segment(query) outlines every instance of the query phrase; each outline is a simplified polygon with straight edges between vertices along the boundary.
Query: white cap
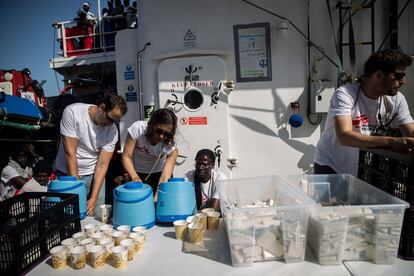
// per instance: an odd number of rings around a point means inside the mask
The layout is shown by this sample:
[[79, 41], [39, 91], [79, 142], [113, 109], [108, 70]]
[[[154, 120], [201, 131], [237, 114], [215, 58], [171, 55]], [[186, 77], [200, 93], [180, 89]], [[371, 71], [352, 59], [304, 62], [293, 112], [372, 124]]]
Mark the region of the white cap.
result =
[[90, 4], [87, 2], [83, 2], [84, 3], [81, 5], [86, 6], [90, 7]]

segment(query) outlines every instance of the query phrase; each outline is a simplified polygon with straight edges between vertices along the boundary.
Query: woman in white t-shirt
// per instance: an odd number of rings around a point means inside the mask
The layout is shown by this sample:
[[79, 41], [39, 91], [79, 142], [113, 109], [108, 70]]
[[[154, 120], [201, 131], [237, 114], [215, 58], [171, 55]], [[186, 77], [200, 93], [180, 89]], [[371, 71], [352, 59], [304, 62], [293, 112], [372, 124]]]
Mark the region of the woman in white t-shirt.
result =
[[214, 152], [208, 149], [201, 149], [197, 154], [195, 160], [195, 170], [190, 171], [185, 174], [185, 178], [195, 184], [195, 189], [197, 208], [199, 210], [210, 207], [215, 209], [216, 211], [220, 210], [218, 189], [216, 184], [218, 180], [224, 180], [228, 178], [219, 170], [214, 168], [216, 156], [215, 156]]
[[128, 128], [128, 134], [125, 143], [122, 159], [123, 165], [126, 171], [131, 177], [132, 181], [142, 182], [151, 185], [155, 196], [159, 183], [166, 182], [172, 175], [175, 164], [178, 154], [178, 150], [174, 139], [177, 126], [177, 117], [170, 109], [159, 109], [154, 112], [149, 121], [137, 121]]

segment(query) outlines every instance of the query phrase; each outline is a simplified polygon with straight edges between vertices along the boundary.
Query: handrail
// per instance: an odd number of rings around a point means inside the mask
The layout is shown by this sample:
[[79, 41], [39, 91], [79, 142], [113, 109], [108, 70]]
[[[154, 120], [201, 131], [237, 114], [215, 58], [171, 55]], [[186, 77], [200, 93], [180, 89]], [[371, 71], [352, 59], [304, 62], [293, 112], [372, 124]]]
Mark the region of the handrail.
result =
[[[55, 22], [51, 25], [57, 30], [57, 40], [61, 45], [62, 52], [54, 53], [64, 57], [68, 57], [93, 53], [115, 51], [115, 34], [120, 30], [128, 28], [127, 24], [137, 23], [137, 16], [130, 17], [130, 15], [115, 15], [113, 16], [105, 16], [100, 20], [96, 20], [96, 24], [92, 25], [87, 25], [77, 21], [65, 21]], [[78, 47], [78, 41], [85, 46], [82, 48]], [[130, 19], [130, 23], [126, 21]]]

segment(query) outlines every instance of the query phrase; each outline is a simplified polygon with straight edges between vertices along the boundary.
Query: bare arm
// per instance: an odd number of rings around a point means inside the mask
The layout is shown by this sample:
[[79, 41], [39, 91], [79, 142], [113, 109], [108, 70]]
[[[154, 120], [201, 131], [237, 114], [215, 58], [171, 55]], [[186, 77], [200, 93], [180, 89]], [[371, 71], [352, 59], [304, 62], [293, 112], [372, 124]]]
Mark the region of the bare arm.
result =
[[88, 201], [87, 212], [89, 216], [93, 216], [95, 207], [99, 194], [102, 185], [108, 168], [109, 163], [113, 154], [113, 152], [109, 152], [102, 150], [99, 155], [95, 169], [93, 181], [93, 188], [92, 190], [90, 199]]
[[215, 209], [215, 211], [220, 211], [219, 199], [213, 198], [211, 200], [211, 207]]
[[132, 161], [132, 158], [136, 143], [136, 142], [128, 133], [124, 146], [124, 150], [122, 156], [122, 162], [125, 170], [130, 176], [133, 182], [134, 181], [142, 182], [142, 181], [138, 175]]
[[410, 124], [405, 124], [400, 126], [399, 128], [403, 136], [408, 137], [414, 137], [414, 123], [408, 123]]
[[414, 145], [414, 138], [406, 137], [399, 137], [377, 136], [363, 135], [365, 134], [358, 133], [352, 130], [352, 123], [351, 116], [346, 115], [344, 116], [336, 116], [334, 119], [337, 138], [342, 145], [353, 147], [364, 148], [381, 148], [393, 150], [398, 151], [409, 151], [409, 148]]
[[23, 186], [27, 181], [27, 179], [26, 179], [21, 176], [17, 176], [12, 178], [11, 177], [10, 181], [13, 186], [17, 189], [21, 189]]
[[175, 149], [175, 150], [168, 155], [167, 155], [165, 164], [164, 165], [162, 173], [159, 180], [159, 183], [162, 183], [168, 181], [168, 179], [172, 176], [176, 161], [178, 154], [178, 149]]
[[78, 143], [78, 139], [72, 137], [64, 136], [66, 135], [61, 135], [61, 137], [63, 144], [65, 155], [65, 156], [67, 175], [79, 177], [78, 172], [78, 164], [76, 156], [77, 149]]

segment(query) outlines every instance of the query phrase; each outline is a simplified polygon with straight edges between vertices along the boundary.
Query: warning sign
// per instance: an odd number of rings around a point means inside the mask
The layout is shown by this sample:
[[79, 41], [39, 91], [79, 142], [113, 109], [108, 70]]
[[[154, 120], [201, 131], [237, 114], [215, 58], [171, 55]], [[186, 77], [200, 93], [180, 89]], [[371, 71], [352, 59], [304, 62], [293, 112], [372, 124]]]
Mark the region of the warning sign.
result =
[[184, 117], [180, 118], [180, 124], [183, 125], [187, 125], [188, 123], [188, 118], [187, 117]]
[[184, 41], [188, 41], [197, 39], [195, 37], [195, 36], [191, 30], [189, 29], [186, 33], [184, 37]]
[[188, 120], [189, 118], [188, 124], [191, 125], [207, 125], [207, 117], [189, 117]]

